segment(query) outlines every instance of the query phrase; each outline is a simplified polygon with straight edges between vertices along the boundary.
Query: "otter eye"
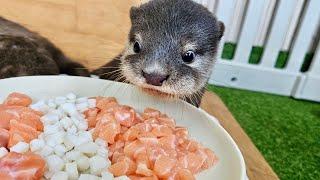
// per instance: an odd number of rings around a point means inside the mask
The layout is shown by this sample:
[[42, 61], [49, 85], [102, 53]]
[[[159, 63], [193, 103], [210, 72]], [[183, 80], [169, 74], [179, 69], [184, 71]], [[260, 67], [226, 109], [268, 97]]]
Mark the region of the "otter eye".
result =
[[140, 53], [141, 49], [139, 42], [135, 42], [133, 48], [133, 49], [135, 53]]
[[182, 58], [185, 63], [192, 63], [195, 57], [195, 53], [192, 51], [187, 51], [186, 53], [182, 55]]

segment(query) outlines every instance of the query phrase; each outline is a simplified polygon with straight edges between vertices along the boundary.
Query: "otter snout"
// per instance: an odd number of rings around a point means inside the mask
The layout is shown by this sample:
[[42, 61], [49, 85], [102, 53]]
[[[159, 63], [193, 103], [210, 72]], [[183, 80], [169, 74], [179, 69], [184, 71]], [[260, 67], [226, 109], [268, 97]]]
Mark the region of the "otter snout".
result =
[[143, 71], [142, 70], [142, 74], [146, 81], [146, 83], [154, 86], [162, 86], [163, 82], [167, 80], [169, 77], [169, 75], [164, 75], [156, 73], [147, 73]]

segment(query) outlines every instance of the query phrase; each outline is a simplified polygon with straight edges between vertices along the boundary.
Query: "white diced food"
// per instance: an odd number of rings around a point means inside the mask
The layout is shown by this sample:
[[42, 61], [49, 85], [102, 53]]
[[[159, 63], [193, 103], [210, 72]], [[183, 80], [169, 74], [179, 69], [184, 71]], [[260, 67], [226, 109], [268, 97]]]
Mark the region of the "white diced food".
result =
[[30, 105], [30, 108], [35, 109], [33, 110], [39, 111], [43, 113], [47, 113], [48, 112], [50, 108], [45, 102], [46, 101], [38, 101], [37, 103]]
[[77, 165], [74, 161], [73, 163], [66, 163], [65, 167], [65, 171], [67, 172], [69, 179], [73, 180], [78, 179], [78, 177], [79, 173], [78, 175]]
[[32, 152], [39, 151], [45, 146], [45, 144], [44, 140], [40, 139], [35, 139], [31, 141], [30, 142], [30, 148]]
[[54, 147], [54, 150], [55, 154], [61, 157], [64, 156], [67, 151], [66, 147], [64, 145], [58, 144], [58, 145]]
[[79, 180], [99, 180], [101, 179], [97, 176], [92, 175], [88, 174], [81, 174], [79, 178]]
[[80, 118], [82, 117], [76, 116], [78, 117], [74, 116], [71, 116], [71, 119], [74, 125], [77, 127], [80, 122]]
[[78, 98], [76, 101], [76, 103], [81, 103], [89, 101], [88, 100], [88, 98], [86, 97], [80, 97], [82, 98]]
[[73, 135], [67, 134], [64, 138], [63, 143], [65, 146], [67, 150], [68, 151], [72, 149], [75, 145], [73, 143], [71, 139], [75, 136]]
[[87, 110], [89, 105], [88, 102], [84, 102], [76, 104], [76, 107], [78, 111], [83, 112]]
[[75, 149], [84, 154], [91, 156], [97, 153], [97, 151], [99, 147], [99, 146], [92, 142], [90, 142], [82, 144], [78, 146], [77, 145]]
[[102, 156], [100, 157], [108, 158], [108, 150], [104, 147], [99, 147], [97, 151], [97, 155]]
[[0, 150], [0, 158], [1, 158], [8, 154], [8, 150], [4, 147], [1, 147]]
[[[55, 144], [53, 145], [62, 144], [66, 133], [62, 130], [63, 131], [59, 131], [53, 134], [47, 135], [45, 138], [45, 139], [47, 142], [48, 145], [50, 143], [48, 142], [52, 142]], [[51, 147], [53, 147], [52, 145]]]
[[81, 144], [84, 143], [88, 142], [92, 142], [93, 141], [92, 134], [90, 132], [86, 131], [81, 131], [78, 133], [78, 137]]
[[113, 174], [107, 171], [103, 171], [101, 174], [102, 178], [102, 180], [113, 180], [114, 178]]
[[46, 158], [47, 165], [49, 169], [49, 171], [55, 172], [56, 171], [60, 171], [64, 169], [64, 164], [65, 164], [64, 162], [59, 156], [55, 155], [51, 155], [47, 157]]
[[76, 134], [77, 132], [78, 131], [76, 126], [74, 125], [72, 125], [68, 130], [67, 128], [67, 132], [70, 134]]
[[44, 173], [44, 177], [47, 179], [51, 179], [51, 178], [54, 174], [55, 173], [51, 171], [47, 171]]
[[104, 158], [100, 156], [95, 156], [91, 157], [89, 161], [90, 161], [90, 173], [96, 175], [101, 175], [101, 173], [107, 166], [108, 165], [105, 159], [106, 158]]
[[130, 178], [126, 176], [121, 176], [114, 178], [114, 180], [130, 180]]
[[80, 151], [76, 150], [74, 150], [67, 152], [66, 155], [67, 160], [72, 161], [74, 161], [78, 159], [81, 155]]
[[60, 131], [61, 127], [60, 123], [58, 122], [54, 123], [56, 124], [50, 125], [45, 125], [44, 128], [44, 133], [47, 135], [56, 133]]
[[59, 115], [54, 113], [50, 113], [46, 114], [39, 119], [46, 125], [52, 125], [59, 121]]
[[105, 140], [101, 139], [102, 138], [97, 138], [95, 141], [96, 144], [101, 147], [106, 147], [106, 143]]
[[76, 99], [76, 95], [73, 93], [69, 93], [66, 95], [67, 99], [71, 100], [75, 100]]
[[85, 121], [83, 121], [79, 123], [78, 126], [77, 125], [79, 131], [84, 131], [88, 129], [88, 123]]
[[57, 103], [56, 105], [55, 100], [51, 99], [49, 99], [47, 103], [47, 104], [51, 109], [55, 109], [57, 107]]
[[55, 172], [51, 178], [51, 180], [68, 180], [68, 176], [67, 172], [62, 171], [59, 171]]
[[89, 168], [90, 167], [89, 162], [89, 158], [85, 156], [84, 157], [83, 155], [79, 157], [76, 161], [78, 170], [81, 172], [83, 172]]
[[53, 154], [54, 150], [53, 148], [47, 145], [45, 145], [39, 152], [37, 151], [36, 153], [41, 155], [42, 157], [46, 157], [52, 154]]
[[27, 152], [29, 149], [29, 144], [24, 142], [18, 142], [18, 143], [10, 148], [10, 152], [23, 153]]
[[61, 106], [64, 111], [65, 112], [69, 115], [71, 116], [72, 115], [78, 113], [76, 107], [74, 103], [64, 103], [66, 104], [62, 104]]
[[55, 99], [55, 103], [59, 105], [61, 105], [65, 103], [66, 103], [67, 98], [65, 97], [61, 97], [63, 96], [59, 97], [56, 97]]
[[64, 118], [60, 120], [60, 122], [64, 128], [66, 130], [72, 126], [73, 125], [73, 121], [68, 117], [64, 117]]
[[89, 99], [88, 100], [88, 104], [89, 108], [93, 108], [96, 107], [96, 99], [91, 98]]

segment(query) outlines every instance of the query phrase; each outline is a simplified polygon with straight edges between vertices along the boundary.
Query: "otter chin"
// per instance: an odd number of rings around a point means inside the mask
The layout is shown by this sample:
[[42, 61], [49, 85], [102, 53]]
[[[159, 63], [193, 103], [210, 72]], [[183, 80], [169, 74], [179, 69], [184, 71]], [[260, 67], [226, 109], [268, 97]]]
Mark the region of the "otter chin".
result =
[[199, 106], [208, 81], [211, 75], [217, 52], [219, 43], [224, 33], [224, 26], [222, 22], [218, 21], [212, 13], [205, 7], [191, 0], [152, 0], [138, 7], [134, 7], [130, 10], [131, 26], [126, 47], [119, 56], [99, 69], [92, 72], [102, 78], [112, 80], [120, 80], [113, 77], [120, 71], [124, 79], [132, 84], [137, 86], [147, 93], [159, 97], [169, 97], [182, 99], [198, 107]]

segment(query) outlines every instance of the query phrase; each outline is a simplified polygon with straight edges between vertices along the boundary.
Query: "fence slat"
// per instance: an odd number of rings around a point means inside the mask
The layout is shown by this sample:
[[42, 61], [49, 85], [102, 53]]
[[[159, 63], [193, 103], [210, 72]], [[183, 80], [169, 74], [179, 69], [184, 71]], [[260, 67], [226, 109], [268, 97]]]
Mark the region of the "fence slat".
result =
[[[232, 42], [236, 43], [238, 41], [239, 33], [240, 35], [240, 30], [243, 18], [244, 18], [244, 11], [246, 6], [247, 0], [236, 0], [236, 4], [234, 10], [232, 20], [231, 20], [232, 22], [228, 28], [229, 28], [229, 32], [226, 34], [225, 38], [227, 42]], [[221, 0], [222, 1], [218, 3], [220, 4], [225, 0]]]
[[310, 75], [315, 75], [320, 77], [320, 41], [319, 41], [316, 53], [314, 57], [309, 71]]
[[307, 6], [305, 14], [299, 30], [298, 31], [297, 39], [296, 40], [291, 51], [292, 52], [289, 59], [286, 69], [291, 72], [299, 72], [303, 62], [305, 56], [312, 41], [312, 38], [317, 29], [318, 23], [320, 19], [320, 1], [318, 0], [310, 0]]
[[275, 10], [276, 0], [269, 0], [265, 6], [264, 7], [264, 8], [261, 19], [263, 19], [260, 23], [257, 36], [256, 37], [254, 42], [254, 46], [260, 46], [260, 47], [264, 45], [266, 38], [267, 34], [270, 24], [274, 10]]
[[291, 43], [293, 39], [294, 34], [298, 24], [302, 9], [303, 9], [304, 1], [306, 0], [296, 0], [297, 2], [294, 12], [292, 15], [290, 22], [290, 23], [287, 34], [281, 49], [283, 51], [288, 51], [290, 47]]
[[234, 11], [236, 4], [236, 0], [220, 0], [218, 4], [216, 15], [218, 19], [224, 23], [226, 27], [224, 36], [221, 40], [219, 49], [217, 57], [218, 57], [217, 59], [219, 60], [222, 54], [224, 45], [226, 38], [227, 34], [230, 32], [230, 28], [229, 28], [231, 25]]
[[247, 63], [252, 49], [253, 43], [256, 37], [260, 22], [263, 9], [267, 1], [268, 0], [261, 0], [257, 1], [249, 1], [249, 3], [245, 19], [242, 30], [241, 29], [240, 37], [234, 60], [234, 61], [243, 63]]
[[208, 10], [215, 14], [216, 14], [216, 7], [219, 2], [219, 0], [207, 0], [207, 4]]
[[290, 25], [290, 21], [291, 17], [294, 12], [295, 8], [296, 10], [297, 1], [291, 0], [281, 0], [279, 3], [277, 11], [275, 15], [274, 21], [272, 25], [271, 31], [267, 41], [266, 45], [261, 61], [261, 66], [270, 67], [270, 68], [274, 67], [276, 61], [279, 53], [282, 47], [283, 42], [285, 41], [286, 35], [287, 32]]

